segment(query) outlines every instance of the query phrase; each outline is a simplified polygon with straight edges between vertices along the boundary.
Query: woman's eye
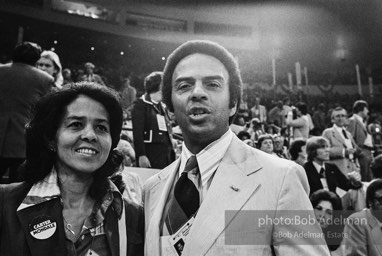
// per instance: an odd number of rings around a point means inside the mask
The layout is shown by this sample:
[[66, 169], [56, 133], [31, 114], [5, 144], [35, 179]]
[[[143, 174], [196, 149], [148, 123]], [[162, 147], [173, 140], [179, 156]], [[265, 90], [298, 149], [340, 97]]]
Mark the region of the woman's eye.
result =
[[75, 128], [79, 128], [82, 127], [82, 123], [80, 122], [73, 122], [69, 124], [69, 127]]

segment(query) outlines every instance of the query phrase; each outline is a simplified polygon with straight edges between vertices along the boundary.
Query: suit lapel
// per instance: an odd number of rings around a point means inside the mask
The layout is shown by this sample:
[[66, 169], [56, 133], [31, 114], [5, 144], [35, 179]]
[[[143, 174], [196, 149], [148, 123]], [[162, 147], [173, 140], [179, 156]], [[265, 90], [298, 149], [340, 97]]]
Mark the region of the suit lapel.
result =
[[[17, 212], [18, 218], [21, 224], [22, 229], [24, 233], [32, 256], [48, 255], [66, 256], [65, 236], [65, 232], [63, 223], [62, 212], [62, 207], [59, 199], [52, 199], [52, 200], [32, 206]], [[42, 239], [38, 239], [34, 237], [44, 237], [44, 234], [48, 234], [46, 231], [40, 232], [40, 236], [32, 236], [30, 229], [37, 229], [33, 227], [44, 219], [47, 220], [50, 220], [51, 224], [55, 222], [56, 228], [53, 234], [49, 237]]]
[[180, 161], [179, 159], [159, 173], [157, 176], [159, 180], [157, 185], [151, 189], [151, 193], [153, 194], [151, 200], [150, 209], [145, 209], [145, 211], [153, 212], [150, 217], [148, 226], [146, 234], [147, 234], [146, 241], [145, 240], [146, 248], [150, 251], [146, 251], [147, 255], [160, 255], [160, 224], [167, 197], [172, 186], [173, 181], [178, 170]]
[[367, 133], [366, 127], [358, 118], [354, 117], [358, 126], [360, 126], [361, 129], [366, 136]]
[[240, 210], [261, 185], [256, 179], [254, 173], [263, 167], [256, 161], [257, 157], [251, 152], [249, 148], [245, 147], [234, 137], [227, 152], [219, 166], [206, 196], [196, 216], [195, 220], [188, 236], [183, 255], [204, 255], [211, 247], [226, 228], [226, 223], [230, 223], [231, 220], [225, 220], [225, 210]]
[[159, 113], [160, 115], [161, 111], [156, 104], [154, 104], [151, 100], [150, 95], [146, 94], [145, 94], [143, 95], [142, 95], [141, 99], [147, 104], [152, 105], [153, 109], [158, 113]]
[[321, 181], [321, 177], [314, 166], [312, 161], [310, 161], [306, 163], [306, 170], [308, 179], [310, 186], [310, 193], [312, 193], [312, 191], [315, 191], [323, 188]]
[[105, 215], [105, 231], [108, 243], [110, 247], [111, 253], [112, 256], [118, 256], [120, 251], [119, 244], [119, 239], [118, 222], [118, 218], [113, 210], [112, 211], [110, 206]]
[[337, 129], [333, 128], [332, 129], [332, 134], [334, 138], [338, 141], [346, 148], [346, 145], [344, 140], [340, 133], [339, 133]]
[[334, 172], [330, 165], [329, 166], [326, 162], [325, 165], [325, 172], [327, 184], [329, 190], [335, 192], [335, 187], [338, 185], [336, 181], [336, 177]]

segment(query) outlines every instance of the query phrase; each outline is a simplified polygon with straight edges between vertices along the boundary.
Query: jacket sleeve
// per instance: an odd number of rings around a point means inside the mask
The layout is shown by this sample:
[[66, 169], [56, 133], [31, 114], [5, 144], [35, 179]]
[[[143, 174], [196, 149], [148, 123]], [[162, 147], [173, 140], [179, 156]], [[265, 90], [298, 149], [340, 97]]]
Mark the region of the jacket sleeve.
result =
[[144, 140], [145, 120], [146, 120], [145, 113], [145, 104], [140, 100], [136, 100], [133, 106], [132, 112], [132, 116], [133, 136], [134, 148], [136, 155], [136, 159], [137, 159], [141, 156], [146, 155]]
[[[281, 221], [281, 217], [290, 217], [294, 224], [290, 225], [274, 225], [273, 238], [273, 243], [276, 255], [295, 255], [326, 256], [330, 255], [320, 227], [316, 221], [312, 223], [298, 224], [297, 221], [302, 220], [315, 219], [313, 208], [308, 197], [309, 191], [309, 186], [306, 175], [302, 167], [295, 164], [290, 164], [283, 180], [279, 193], [279, 197], [277, 205], [276, 217]], [[299, 233], [306, 238], [299, 237]]]
[[355, 188], [356, 187], [352, 186], [350, 181], [339, 169], [335, 164], [332, 164], [330, 165], [334, 172], [336, 177], [336, 185], [340, 188], [346, 191], [347, 191], [351, 188]]
[[286, 120], [286, 124], [293, 127], [304, 127], [302, 126], [306, 125], [306, 121], [302, 118], [300, 117], [296, 119], [293, 120], [289, 118], [289, 115], [288, 118]]
[[349, 119], [349, 121], [347, 129], [351, 134], [356, 143], [357, 145], [358, 143], [358, 141], [356, 141], [356, 121], [353, 119]]
[[357, 222], [357, 218], [353, 216], [350, 216], [345, 224], [344, 233], [344, 239], [342, 243], [344, 245], [344, 249], [345, 251], [344, 255], [364, 256], [368, 256], [369, 255], [367, 249], [368, 240], [366, 235], [367, 231], [366, 232], [367, 226], [363, 225], [361, 220], [358, 220], [358, 223], [362, 223], [360, 224], [353, 224]]

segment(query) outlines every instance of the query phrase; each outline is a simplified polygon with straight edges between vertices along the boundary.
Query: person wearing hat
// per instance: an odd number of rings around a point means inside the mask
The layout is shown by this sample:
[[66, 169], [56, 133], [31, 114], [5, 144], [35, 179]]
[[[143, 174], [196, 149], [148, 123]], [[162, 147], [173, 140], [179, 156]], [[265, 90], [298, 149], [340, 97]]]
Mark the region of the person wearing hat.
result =
[[[268, 154], [245, 144], [229, 129], [240, 104], [242, 81], [236, 60], [225, 48], [214, 42], [203, 40], [195, 40], [184, 43], [170, 54], [165, 65], [163, 79], [163, 99], [170, 111], [174, 113], [175, 119], [182, 131], [184, 141], [180, 157], [160, 172], [149, 178], [144, 187], [145, 223], [146, 232], [145, 251], [146, 256], [180, 255], [179, 248], [182, 256], [199, 255], [330, 255], [318, 224], [285, 226], [269, 223], [264, 225], [260, 224], [260, 217], [267, 212], [275, 218], [298, 210], [314, 219], [314, 212], [308, 197], [309, 186], [303, 168], [294, 163]], [[317, 234], [315, 238], [296, 239], [292, 237], [284, 237], [291, 231]]]

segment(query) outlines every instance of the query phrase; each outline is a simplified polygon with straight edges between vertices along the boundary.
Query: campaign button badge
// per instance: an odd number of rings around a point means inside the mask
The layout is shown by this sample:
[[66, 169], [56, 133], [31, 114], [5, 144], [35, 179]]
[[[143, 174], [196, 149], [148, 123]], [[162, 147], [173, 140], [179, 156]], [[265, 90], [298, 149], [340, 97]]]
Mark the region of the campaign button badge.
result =
[[29, 230], [31, 235], [35, 238], [41, 240], [47, 239], [51, 237], [55, 232], [57, 228], [57, 222], [53, 220], [53, 218], [49, 216], [45, 215], [40, 215], [33, 219], [31, 223], [29, 225]]

